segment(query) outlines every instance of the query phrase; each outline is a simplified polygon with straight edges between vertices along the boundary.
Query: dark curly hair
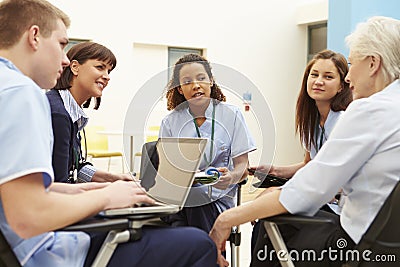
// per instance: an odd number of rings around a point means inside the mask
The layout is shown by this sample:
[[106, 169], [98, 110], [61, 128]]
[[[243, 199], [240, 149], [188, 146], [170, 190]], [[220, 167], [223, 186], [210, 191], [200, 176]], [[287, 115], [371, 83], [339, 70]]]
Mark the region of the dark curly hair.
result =
[[346, 58], [342, 54], [329, 50], [322, 50], [313, 57], [309, 62], [304, 72], [301, 89], [297, 100], [296, 113], [296, 133], [299, 133], [301, 142], [303, 142], [308, 149], [312, 144], [315, 145], [314, 134], [319, 116], [319, 112], [314, 99], [309, 96], [307, 92], [307, 82], [311, 69], [317, 60], [322, 59], [330, 59], [335, 65], [340, 77], [341, 85], [343, 89], [334, 96], [330, 104], [330, 108], [335, 112], [345, 110], [352, 100], [352, 94], [348, 83], [344, 81], [348, 71], [348, 66]]
[[210, 63], [203, 57], [197, 54], [187, 54], [182, 57], [175, 63], [172, 76], [170, 80], [167, 85], [167, 91], [166, 95], [167, 101], [167, 109], [172, 110], [176, 108], [179, 109], [184, 108], [185, 105], [179, 105], [187, 101], [186, 100], [185, 97], [179, 93], [180, 83], [179, 79], [180, 71], [184, 65], [192, 63], [198, 63], [204, 66], [206, 72], [210, 79], [214, 81], [211, 87], [211, 92], [210, 97], [219, 101], [226, 101], [226, 98], [219, 87], [216, 83], [212, 75]]
[[[75, 60], [79, 62], [79, 64], [83, 64], [87, 61], [92, 59], [108, 62], [112, 67], [111, 71], [115, 68], [117, 63], [116, 58], [112, 51], [100, 44], [93, 42], [83, 42], [75, 45], [71, 47], [69, 51], [67, 52], [67, 56], [70, 61]], [[73, 74], [70, 67], [66, 67], [63, 71], [60, 78], [58, 80], [56, 86], [52, 89], [59, 90], [65, 90], [71, 88], [71, 83], [73, 76]], [[96, 97], [96, 101], [94, 109], [98, 109], [100, 105], [101, 101], [101, 97]], [[84, 102], [82, 106], [85, 108], [89, 107], [92, 98], [90, 98]]]

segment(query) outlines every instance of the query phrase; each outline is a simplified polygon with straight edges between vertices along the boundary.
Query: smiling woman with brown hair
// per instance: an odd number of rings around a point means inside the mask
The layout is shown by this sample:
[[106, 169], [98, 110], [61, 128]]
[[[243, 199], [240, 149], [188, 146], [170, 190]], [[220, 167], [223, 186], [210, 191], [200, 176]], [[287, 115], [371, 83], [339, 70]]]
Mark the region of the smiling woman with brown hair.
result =
[[86, 181], [109, 182], [117, 180], [133, 180], [129, 174], [115, 174], [95, 169], [85, 158], [82, 154], [81, 145], [81, 132], [89, 120], [82, 108], [88, 107], [92, 98], [96, 99], [95, 109], [99, 108], [101, 98], [103, 91], [107, 86], [110, 79], [110, 73], [116, 66], [117, 61], [114, 55], [109, 49], [102, 45], [92, 42], [84, 42], [73, 46], [68, 52], [67, 56], [71, 62], [69, 66], [64, 69], [54, 89], [46, 93], [50, 103], [51, 108], [54, 140], [53, 157], [53, 167], [55, 174], [55, 181], [62, 182], [74, 182], [78, 179], [82, 181]]
[[303, 162], [298, 163], [286, 166], [259, 166], [255, 168], [262, 172], [266, 172], [279, 177], [290, 178], [302, 167], [314, 158], [323, 145], [327, 140], [336, 123], [352, 100], [352, 94], [348, 84], [345, 80], [348, 70], [348, 66], [346, 58], [342, 54], [329, 50], [324, 50], [317, 53], [307, 65], [305, 69], [301, 87], [297, 101], [295, 122], [296, 120], [296, 130], [305, 149], [305, 156]]

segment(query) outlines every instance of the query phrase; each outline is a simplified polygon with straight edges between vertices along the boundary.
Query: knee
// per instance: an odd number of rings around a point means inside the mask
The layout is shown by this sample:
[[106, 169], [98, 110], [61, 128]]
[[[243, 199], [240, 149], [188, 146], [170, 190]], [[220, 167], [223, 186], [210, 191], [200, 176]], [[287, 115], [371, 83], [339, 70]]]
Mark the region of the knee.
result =
[[211, 249], [211, 248], [216, 251], [216, 247], [215, 243], [214, 243], [206, 232], [202, 230], [197, 228], [193, 228], [193, 234], [202, 244], [203, 247], [207, 249]]
[[206, 232], [200, 229], [194, 228], [187, 228], [190, 229], [190, 233], [189, 233], [192, 240], [196, 240], [196, 241], [192, 243], [195, 244], [197, 253], [204, 255], [205, 254], [209, 254], [212, 258], [216, 259], [217, 257], [217, 251], [215, 243], [214, 243]]

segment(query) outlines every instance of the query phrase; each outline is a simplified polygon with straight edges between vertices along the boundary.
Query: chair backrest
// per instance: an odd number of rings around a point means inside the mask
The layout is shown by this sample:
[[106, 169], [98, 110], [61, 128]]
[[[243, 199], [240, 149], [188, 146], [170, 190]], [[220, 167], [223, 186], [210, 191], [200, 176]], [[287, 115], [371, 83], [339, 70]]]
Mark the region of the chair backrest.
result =
[[102, 126], [86, 126], [85, 129], [86, 140], [87, 148], [88, 151], [98, 150], [107, 151], [108, 149], [108, 136], [106, 135], [101, 134], [97, 133], [100, 131], [104, 131], [106, 129]]
[[19, 267], [21, 266], [13, 251], [5, 238], [2, 232], [0, 230], [0, 266], [15, 267]]
[[[384, 266], [398, 266], [400, 258], [400, 182], [398, 182], [372, 223], [369, 228], [363, 236], [356, 248], [360, 253], [361, 256], [363, 251], [369, 250], [373, 253], [368, 257], [373, 259], [374, 255], [384, 255], [387, 260]], [[347, 264], [349, 266], [376, 266], [376, 261], [367, 262], [364, 258], [360, 257], [360, 261]], [[395, 257], [395, 262], [388, 262], [390, 261], [389, 257]]]
[[140, 173], [140, 177], [141, 186], [145, 188], [147, 191], [152, 187], [153, 187], [155, 182], [155, 178], [157, 174], [159, 163], [159, 157], [156, 146], [157, 145], [157, 141], [146, 142], [142, 147]]
[[159, 136], [158, 136], [160, 128], [160, 126], [158, 125], [154, 126], [149, 126], [147, 131], [146, 134], [145, 142], [150, 142], [157, 141]]

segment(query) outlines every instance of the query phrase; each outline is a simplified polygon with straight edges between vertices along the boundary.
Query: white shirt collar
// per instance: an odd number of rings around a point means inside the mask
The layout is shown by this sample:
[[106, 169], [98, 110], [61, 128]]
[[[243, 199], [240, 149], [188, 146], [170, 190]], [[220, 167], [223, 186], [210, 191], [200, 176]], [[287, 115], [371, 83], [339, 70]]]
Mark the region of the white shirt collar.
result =
[[78, 104], [74, 98], [73, 97], [69, 90], [59, 90], [59, 92], [64, 103], [64, 106], [66, 110], [70, 116], [73, 122], [73, 123], [77, 122], [79, 131], [83, 129], [86, 125], [88, 122], [88, 117], [83, 110]]

